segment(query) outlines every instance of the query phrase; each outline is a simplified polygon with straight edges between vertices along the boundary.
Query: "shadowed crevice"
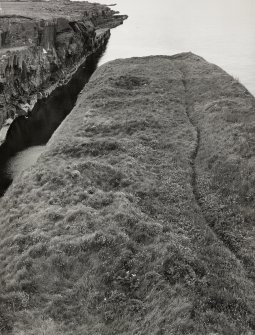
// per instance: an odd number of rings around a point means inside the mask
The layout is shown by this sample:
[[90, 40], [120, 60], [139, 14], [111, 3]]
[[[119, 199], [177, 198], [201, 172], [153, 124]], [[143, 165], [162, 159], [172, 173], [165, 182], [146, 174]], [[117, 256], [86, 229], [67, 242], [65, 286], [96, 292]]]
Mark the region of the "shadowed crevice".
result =
[[99, 61], [106, 49], [107, 43], [108, 41], [94, 53], [87, 57], [86, 61], [81, 65], [67, 84], [57, 87], [49, 96], [38, 101], [28, 117], [20, 116], [15, 119], [8, 130], [5, 141], [0, 147], [0, 197], [4, 195], [5, 192], [12, 182], [12, 178], [6, 171], [9, 160], [19, 152], [33, 146], [44, 145], [46, 144], [54, 132], [72, 110], [75, 105], [78, 95], [89, 80], [91, 76], [96, 69]]

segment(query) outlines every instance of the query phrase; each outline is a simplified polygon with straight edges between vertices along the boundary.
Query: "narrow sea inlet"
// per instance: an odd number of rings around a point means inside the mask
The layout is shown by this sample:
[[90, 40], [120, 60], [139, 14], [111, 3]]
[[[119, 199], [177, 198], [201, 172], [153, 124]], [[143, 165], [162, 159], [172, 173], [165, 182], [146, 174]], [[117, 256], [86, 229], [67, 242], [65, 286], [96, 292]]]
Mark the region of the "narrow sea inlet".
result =
[[28, 117], [22, 116], [15, 119], [8, 130], [5, 142], [0, 147], [0, 195], [3, 195], [5, 191], [11, 183], [13, 178], [19, 174], [25, 169], [35, 163], [37, 159], [43, 151], [46, 144], [56, 129], [70, 112], [74, 106], [79, 93], [88, 81], [90, 77], [97, 67], [98, 62], [105, 50], [106, 45], [103, 45], [97, 52], [87, 57], [86, 61], [78, 68], [76, 72], [67, 84], [58, 87], [46, 98], [39, 100]]

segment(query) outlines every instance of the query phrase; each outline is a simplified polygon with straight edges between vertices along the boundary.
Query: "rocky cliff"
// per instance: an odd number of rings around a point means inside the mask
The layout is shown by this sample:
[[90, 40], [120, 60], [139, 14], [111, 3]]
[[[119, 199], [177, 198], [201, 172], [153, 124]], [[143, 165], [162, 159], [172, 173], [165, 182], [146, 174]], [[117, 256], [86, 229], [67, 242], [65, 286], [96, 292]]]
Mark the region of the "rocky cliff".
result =
[[114, 16], [115, 12], [108, 7], [97, 4], [91, 4], [87, 2], [50, 1], [48, 2], [1, 2], [2, 8], [0, 19], [0, 129], [6, 119], [13, 118], [18, 115], [26, 114], [28, 105], [32, 105], [30, 100], [35, 100], [35, 95], [40, 92], [61, 81], [66, 80], [70, 71], [74, 70], [78, 63], [85, 57], [94, 52], [107, 41], [110, 35], [110, 28], [121, 24], [126, 16]]
[[48, 148], [37, 164], [14, 182], [0, 202], [0, 328], [3, 334], [83, 334], [147, 334], [219, 334], [250, 335], [255, 333], [255, 316], [254, 183], [254, 154], [255, 100], [244, 87], [222, 70], [199, 57], [188, 53], [170, 57], [164, 56], [118, 60], [104, 65], [95, 72], [71, 113], [51, 138]]

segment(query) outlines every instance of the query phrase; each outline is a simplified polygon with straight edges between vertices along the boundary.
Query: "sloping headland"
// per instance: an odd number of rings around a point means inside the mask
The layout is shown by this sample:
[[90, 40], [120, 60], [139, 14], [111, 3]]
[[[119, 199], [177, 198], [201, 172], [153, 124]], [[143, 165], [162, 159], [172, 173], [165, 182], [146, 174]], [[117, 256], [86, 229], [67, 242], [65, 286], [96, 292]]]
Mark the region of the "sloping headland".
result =
[[69, 334], [81, 335], [146, 334], [212, 334], [251, 335], [255, 333], [255, 313], [254, 206], [255, 100], [244, 87], [221, 69], [190, 53], [170, 57], [160, 56], [113, 61], [99, 68], [81, 94], [75, 108], [55, 133], [38, 163], [13, 183], [0, 203], [0, 328], [3, 333], [16, 335]]

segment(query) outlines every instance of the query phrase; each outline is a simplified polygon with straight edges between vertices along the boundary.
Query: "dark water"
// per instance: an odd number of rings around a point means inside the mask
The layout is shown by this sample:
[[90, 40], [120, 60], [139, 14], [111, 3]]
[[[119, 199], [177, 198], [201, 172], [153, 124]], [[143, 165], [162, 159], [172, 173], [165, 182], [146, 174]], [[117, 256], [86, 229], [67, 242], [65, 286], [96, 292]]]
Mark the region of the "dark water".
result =
[[48, 141], [56, 129], [73, 108], [77, 99], [78, 95], [90, 78], [97, 67], [100, 58], [105, 51], [106, 45], [104, 45], [98, 52], [88, 57], [84, 64], [81, 65], [77, 71], [66, 85], [56, 88], [49, 97], [39, 100], [34, 107], [29, 117], [21, 116], [15, 119], [8, 130], [5, 142], [0, 147], [0, 197], [5, 191], [11, 183], [13, 178], [20, 172], [32, 164], [43, 150], [44, 146]]

